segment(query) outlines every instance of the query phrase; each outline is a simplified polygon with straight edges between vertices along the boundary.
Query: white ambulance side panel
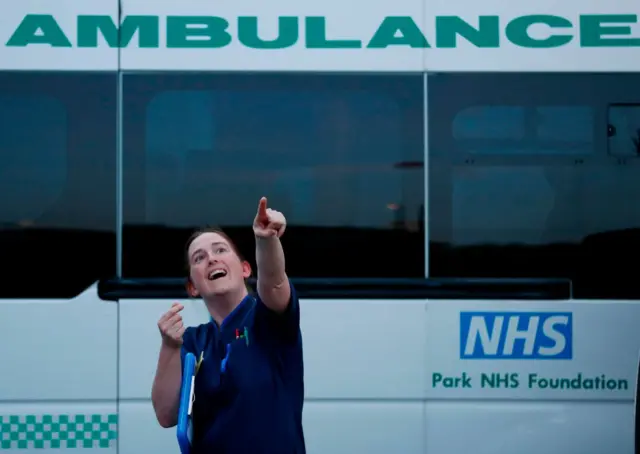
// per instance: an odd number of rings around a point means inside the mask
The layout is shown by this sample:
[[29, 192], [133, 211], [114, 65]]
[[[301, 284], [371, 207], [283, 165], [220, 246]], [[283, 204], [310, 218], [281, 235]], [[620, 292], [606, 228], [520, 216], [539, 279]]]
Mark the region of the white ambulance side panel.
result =
[[[301, 300], [301, 327], [303, 334], [305, 365], [305, 386], [304, 428], [308, 454], [346, 454], [356, 452], [381, 454], [396, 450], [409, 454], [424, 454], [424, 406], [427, 381], [424, 359], [426, 354], [425, 305], [419, 301], [346, 301]], [[120, 453], [148, 452], [171, 454], [178, 448], [175, 428], [162, 429], [155, 418], [150, 399], [152, 381], [155, 373], [160, 342], [157, 321], [173, 302], [169, 300], [120, 300]], [[209, 320], [202, 301], [182, 301], [185, 306], [183, 314], [186, 325], [195, 325]]]
[[87, 449], [107, 454], [117, 452], [118, 417], [117, 412], [117, 303], [100, 301], [93, 285], [79, 296], [70, 300], [0, 300], [0, 356], [2, 363], [0, 378], [0, 437], [1, 449], [17, 449], [23, 452], [40, 452], [44, 449]]
[[[428, 453], [440, 454], [448, 452], [513, 453], [532, 454], [538, 452], [553, 454], [576, 452], [584, 454], [600, 454], [604, 452], [632, 453], [634, 444], [634, 403], [640, 335], [636, 326], [640, 318], [640, 303], [624, 301], [572, 301], [551, 302], [505, 301], [429, 301], [427, 315], [427, 354], [425, 363], [429, 376], [425, 427]], [[500, 335], [477, 340], [473, 359], [460, 359], [467, 343], [460, 346], [467, 334], [461, 327], [461, 318], [468, 314], [477, 314], [488, 319], [503, 315], [503, 329]], [[550, 338], [546, 338], [541, 317], [536, 333], [534, 317], [570, 314], [572, 327], [568, 330], [558, 329]], [[520, 316], [518, 330], [511, 333], [520, 336], [509, 353], [508, 322], [515, 322], [515, 316]], [[563, 358], [559, 348], [554, 353], [551, 339], [554, 335], [560, 346], [572, 347], [571, 359]], [[564, 388], [552, 389], [552, 379], [565, 378], [571, 381], [559, 382]], [[467, 381], [438, 380], [442, 377], [465, 377]], [[489, 322], [487, 334], [493, 335], [493, 327]], [[527, 350], [528, 340], [531, 355], [521, 354]], [[502, 380], [490, 381], [498, 375]], [[496, 354], [488, 359], [487, 353]]]
[[[254, 0], [243, 0], [239, 2], [210, 2], [199, 0], [185, 0], [181, 2], [151, 2], [147, 0], [123, 0], [125, 15], [154, 15], [159, 17], [160, 40], [159, 47], [142, 48], [136, 40], [122, 50], [122, 70], [154, 70], [243, 71], [394, 71], [420, 71], [423, 66], [424, 49], [405, 46], [392, 46], [384, 49], [366, 48], [384, 16], [405, 16], [412, 19], [418, 28], [422, 27], [424, 5], [421, 0], [376, 1], [356, 0], [347, 3], [337, 0], [318, 2], [300, 2], [293, 0], [277, 0], [267, 3]], [[201, 35], [189, 38], [204, 43], [201, 47], [190, 46], [167, 48], [167, 27], [177, 31], [180, 27], [167, 25], [167, 16], [216, 16], [215, 20], [206, 17], [192, 18], [189, 29], [203, 31]], [[257, 17], [258, 36], [263, 40], [275, 40], [278, 36], [278, 19], [282, 21], [280, 28], [282, 43], [270, 49], [251, 47], [239, 41], [239, 17], [243, 16]], [[207, 29], [217, 36], [228, 34], [231, 41], [221, 47], [213, 47], [205, 43], [209, 41]], [[323, 48], [311, 48], [321, 35], [332, 41], [340, 40], [344, 43], [323, 44]], [[248, 24], [254, 19], [241, 18], [243, 30], [253, 29]]]
[[[267, 5], [255, 0], [221, 4], [190, 0], [180, 3], [151, 4], [144, 0], [124, 0], [125, 15], [150, 15], [156, 19], [159, 32], [157, 43], [143, 45], [135, 38], [122, 50], [123, 70], [167, 70], [166, 58], [176, 62], [176, 70], [255, 71], [390, 71], [397, 72], [423, 70], [434, 72], [451, 71], [597, 71], [638, 71], [640, 67], [635, 56], [640, 45], [640, 24], [635, 0], [623, 0], [616, 2], [558, 3], [551, 0], [535, 3], [506, 3], [495, 0], [487, 2], [459, 1], [455, 2], [410, 0], [344, 3], [334, 1], [317, 4], [278, 0]], [[191, 16], [178, 25], [167, 16]], [[259, 39], [274, 41], [270, 44], [260, 44], [255, 38], [256, 23]]]
[[[306, 394], [304, 425], [309, 454], [361, 452], [382, 453], [398, 449], [411, 453], [443, 454], [468, 451], [505, 454], [517, 451], [523, 454], [534, 454], [543, 449], [550, 454], [563, 454], [569, 451], [598, 454], [607, 447], [618, 452], [631, 452], [633, 445], [633, 404], [640, 336], [633, 328], [640, 314], [640, 305], [633, 303], [569, 301], [542, 302], [526, 301], [427, 301], [311, 301], [302, 301], [302, 325], [305, 347]], [[161, 429], [155, 419], [149, 399], [159, 342], [155, 320], [171, 305], [170, 301], [122, 300], [121, 344], [123, 348], [120, 382], [122, 397], [120, 412], [122, 423], [121, 452], [137, 452], [142, 449], [162, 453], [172, 452], [176, 445], [175, 429]], [[572, 359], [460, 359], [460, 313], [469, 312], [515, 312], [525, 319], [533, 313], [572, 313]], [[528, 388], [527, 377], [531, 372], [542, 378], [567, 377], [573, 381], [579, 373], [586, 378], [605, 376], [619, 383], [626, 383], [627, 388], [606, 390], [563, 389], [559, 390]], [[482, 374], [519, 374], [519, 387], [479, 387]], [[471, 377], [472, 388], [444, 388], [442, 382], [433, 387], [434, 373], [449, 377]], [[189, 325], [208, 320], [201, 302], [186, 301], [185, 320]]]
[[[640, 25], [638, 4], [635, 0], [597, 1], [571, 1], [561, 2], [549, 0], [507, 2], [500, 0], [472, 1], [424, 0], [424, 27], [431, 46], [425, 50], [425, 70], [435, 72], [477, 71], [562, 72], [613, 72], [640, 71], [640, 61], [637, 56], [640, 51]], [[456, 39], [455, 47], [445, 47], [450, 45], [451, 29], [465, 30], [444, 16], [458, 16], [481, 33], [467, 30], [467, 34], [474, 39], [470, 41], [459, 34]]]
[[[93, 451], [108, 454], [117, 452], [118, 417], [117, 412], [117, 303], [100, 301], [95, 286], [91, 286], [74, 298], [38, 300], [30, 299], [0, 299], [0, 450], [18, 450], [22, 452], [40, 452], [44, 449], [58, 452]], [[37, 0], [0, 2], [0, 70], [20, 70], [43, 69], [72, 71], [79, 68], [117, 71], [117, 49], [110, 47], [78, 49], [71, 46], [54, 48], [47, 44], [23, 46], [24, 39], [13, 35], [26, 15], [41, 15], [59, 39], [74, 42], [76, 18], [79, 14], [90, 14], [97, 9], [107, 14], [117, 15], [118, 1], [89, 2], [78, 0], [59, 0], [52, 2]], [[24, 273], [34, 273], [33, 285], [38, 286], [38, 273], [46, 273], [48, 268], [61, 266], [60, 259], [43, 250], [34, 259], [34, 269], [25, 269]], [[33, 99], [44, 99], [43, 105], [48, 106], [58, 101], [49, 99], [47, 87], [33, 86]], [[31, 28], [31, 36], [41, 36], [44, 30]], [[93, 223], [85, 219], [77, 223], [84, 227]], [[1, 197], [20, 197], [16, 194], [5, 194]], [[60, 194], [52, 194], [52, 205]], [[65, 181], [59, 189], [68, 189]], [[26, 100], [30, 93], [21, 93]], [[13, 266], [8, 259], [4, 266]], [[12, 282], [2, 282], [8, 287]]]
[[[80, 70], [99, 71], [103, 70], [112, 71], [116, 70], [118, 65], [118, 47], [110, 47], [100, 33], [95, 34], [96, 38], [95, 46], [85, 47], [78, 47], [78, 15], [106, 15], [112, 18], [115, 25], [118, 21], [118, 0], [103, 0], [91, 2], [80, 0], [57, 0], [53, 2], [38, 0], [5, 0], [0, 6], [0, 69], [21, 70], [35, 70], [40, 69], [69, 71]], [[34, 44], [27, 36], [46, 37], [42, 42]], [[29, 14], [33, 19], [26, 18]]]
[[[106, 70], [118, 63], [117, 46], [121, 46], [121, 68], [126, 71], [145, 70], [214, 71], [372, 71], [395, 72], [418, 71], [576, 71], [581, 72], [636, 71], [640, 69], [636, 54], [640, 44], [640, 21], [635, 0], [559, 3], [548, 0], [536, 3], [506, 3], [495, 0], [487, 2], [459, 1], [455, 2], [410, 0], [346, 3], [332, 0], [328, 3], [300, 3], [289, 0], [278, 0], [267, 5], [255, 0], [243, 0], [239, 3], [213, 3], [201, 0], [186, 0], [180, 3], [121, 0], [123, 23], [120, 36], [115, 34], [118, 21], [118, 2], [83, 2], [79, 0], [59, 0], [53, 3], [32, 0], [14, 3], [3, 9], [3, 20], [0, 26], [0, 69]], [[28, 34], [47, 37], [43, 41], [25, 40], [25, 29]], [[43, 25], [34, 31], [33, 23]]]

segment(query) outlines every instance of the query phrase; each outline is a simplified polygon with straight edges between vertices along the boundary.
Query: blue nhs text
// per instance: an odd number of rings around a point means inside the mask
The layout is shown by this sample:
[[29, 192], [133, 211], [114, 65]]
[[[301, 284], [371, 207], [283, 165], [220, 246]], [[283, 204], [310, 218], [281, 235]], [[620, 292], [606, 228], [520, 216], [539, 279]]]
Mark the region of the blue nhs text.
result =
[[460, 359], [562, 359], [567, 360], [572, 359], [572, 313], [566, 312], [460, 312]]

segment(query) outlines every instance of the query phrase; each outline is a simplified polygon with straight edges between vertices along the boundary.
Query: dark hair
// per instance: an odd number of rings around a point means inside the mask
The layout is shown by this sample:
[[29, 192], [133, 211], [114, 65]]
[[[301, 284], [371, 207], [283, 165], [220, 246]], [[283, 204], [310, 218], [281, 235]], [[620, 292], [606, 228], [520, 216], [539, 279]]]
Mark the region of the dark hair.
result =
[[[191, 267], [189, 253], [189, 248], [195, 239], [206, 233], [214, 233], [219, 235], [224, 238], [238, 258], [242, 261], [246, 261], [246, 260], [232, 239], [219, 227], [211, 226], [213, 227], [207, 227], [197, 230], [191, 234], [186, 243], [184, 251], [184, 259], [186, 271], [186, 276], [187, 284], [190, 280], [190, 271]], [[249, 284], [247, 279], [245, 279], [245, 285], [250, 294], [253, 290]]]

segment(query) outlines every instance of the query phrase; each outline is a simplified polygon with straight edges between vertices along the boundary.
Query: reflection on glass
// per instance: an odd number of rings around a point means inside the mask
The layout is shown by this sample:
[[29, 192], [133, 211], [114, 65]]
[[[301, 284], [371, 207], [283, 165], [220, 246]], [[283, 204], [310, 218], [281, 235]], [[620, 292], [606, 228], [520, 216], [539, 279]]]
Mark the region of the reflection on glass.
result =
[[[116, 75], [53, 72], [0, 72], [0, 209], [0, 249], [3, 261], [9, 265], [3, 273], [3, 280], [7, 285], [0, 286], [0, 298], [73, 298], [103, 277], [111, 277], [115, 274], [116, 152]], [[35, 282], [33, 272], [39, 273]]]
[[608, 110], [608, 146], [609, 152], [612, 156], [621, 157], [640, 157], [640, 105], [613, 105]]
[[470, 139], [510, 139], [517, 140], [522, 139], [525, 135], [525, 112], [523, 108], [518, 106], [473, 106], [460, 111], [456, 116], [452, 124], [453, 135], [457, 140]]
[[574, 143], [580, 144], [589, 151], [588, 147], [592, 147], [594, 126], [593, 109], [589, 106], [557, 106], [544, 106], [536, 107], [533, 117], [537, 130], [536, 137], [542, 140], [554, 140], [566, 144]]
[[[159, 257], [157, 267], [151, 270], [143, 266], [144, 257], [152, 252], [152, 246], [133, 240], [171, 242], [175, 250], [181, 250], [182, 233], [203, 225], [217, 224], [236, 236], [244, 253], [250, 255], [255, 245], [247, 235], [258, 199], [265, 194], [273, 207], [283, 211], [288, 218], [287, 242], [300, 245], [291, 253], [292, 275], [315, 277], [384, 276], [424, 276], [423, 212], [424, 188], [423, 169], [402, 166], [406, 162], [423, 162], [422, 82], [419, 76], [243, 75], [170, 75], [128, 75], [125, 81], [125, 241], [128, 251], [123, 268], [129, 276], [182, 274], [180, 261]], [[319, 264], [332, 249], [336, 255], [353, 257], [357, 265], [333, 258], [331, 267]], [[393, 270], [365, 258], [373, 254], [381, 263], [394, 262]], [[388, 245], [376, 247], [382, 241]]]
[[[292, 225], [324, 227], [347, 226], [377, 228], [387, 228], [393, 223], [393, 213], [385, 208], [388, 201], [402, 201], [402, 173], [392, 169], [401, 145], [401, 119], [395, 100], [372, 94], [298, 92], [295, 97], [286, 92], [244, 93], [246, 92], [222, 91], [185, 91], [161, 93], [150, 102], [147, 112], [146, 183], [146, 221], [155, 224], [193, 226], [219, 219], [227, 225], [242, 225], [248, 221], [249, 211], [261, 193], [275, 187], [273, 204], [285, 204]], [[219, 201], [206, 210], [196, 208], [203, 200]], [[380, 113], [389, 116], [383, 122]]]
[[563, 154], [587, 154], [593, 152], [593, 112], [589, 106], [508, 106], [486, 105], [466, 108], [456, 115], [452, 127], [457, 148], [473, 154], [501, 155], [506, 154], [516, 155], [531, 154], [539, 155], [548, 154], [552, 155]]
[[[458, 245], [471, 245], [489, 242], [493, 244], [508, 244], [516, 241], [523, 244], [539, 244], [549, 241], [553, 242], [571, 240], [566, 236], [566, 232], [556, 231], [557, 238], [545, 238], [543, 234], [546, 220], [550, 214], [555, 202], [553, 188], [545, 175], [544, 168], [536, 167], [489, 167], [461, 166], [454, 169], [453, 205], [452, 222], [453, 242]], [[511, 210], [504, 210], [504, 206], [510, 206]], [[505, 191], [505, 186], [511, 190]]]
[[[55, 99], [45, 96], [16, 95], [0, 93], [0, 123], [2, 130], [0, 137], [0, 191], [3, 195], [0, 199], [0, 223], [7, 225], [21, 225], [38, 226], [41, 215], [53, 205], [60, 196], [65, 186], [67, 163], [67, 127], [66, 110], [63, 104]], [[64, 224], [64, 219], [57, 219], [57, 224]]]
[[[640, 137], [640, 87], [637, 74], [441, 74], [429, 79], [429, 207], [429, 268], [432, 276], [473, 277], [564, 277], [573, 279], [576, 296], [612, 297], [619, 294], [633, 280], [625, 261], [637, 258], [640, 252], [640, 163], [635, 159], [621, 160], [616, 157], [637, 156]], [[611, 106], [614, 101], [628, 104]]]

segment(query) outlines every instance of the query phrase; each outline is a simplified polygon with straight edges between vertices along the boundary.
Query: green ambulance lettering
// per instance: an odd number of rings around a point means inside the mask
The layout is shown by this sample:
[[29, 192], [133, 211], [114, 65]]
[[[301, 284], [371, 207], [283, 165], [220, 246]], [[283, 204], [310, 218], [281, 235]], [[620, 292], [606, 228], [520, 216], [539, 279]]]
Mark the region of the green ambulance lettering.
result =
[[[628, 36], [632, 34], [632, 30], [629, 25], [621, 26], [618, 24], [637, 24], [638, 20], [638, 16], [634, 14], [629, 14], [625, 15], [585, 15], [580, 17], [581, 33], [581, 46], [586, 47], [640, 47], [640, 37], [622, 38], [619, 36]], [[617, 35], [618, 38], [603, 37], [604, 35]], [[617, 27], [604, 24], [618, 23]]]
[[110, 16], [98, 16], [84, 15], [77, 18], [77, 46], [81, 48], [93, 48], [98, 47], [98, 34], [101, 33], [109, 47], [127, 47], [137, 32], [139, 37], [138, 44], [139, 48], [155, 48], [159, 47], [159, 18], [156, 16], [125, 16], [119, 29]]
[[[619, 24], [636, 24], [638, 20], [638, 15], [581, 15], [579, 21], [580, 47], [633, 47], [640, 46], [640, 37], [629, 37], [633, 32], [629, 25], [622, 26]], [[505, 33], [508, 40], [517, 46], [529, 48], [546, 48], [559, 47], [567, 44], [573, 39], [573, 35], [563, 34], [551, 35], [544, 39], [536, 39], [531, 37], [528, 32], [530, 25], [541, 24], [553, 29], [563, 28], [568, 29], [574, 28], [574, 24], [569, 20], [560, 16], [546, 15], [531, 15], [529, 16], [522, 16], [514, 19], [506, 26]], [[617, 26], [605, 26], [604, 23], [617, 24]], [[617, 35], [619, 38], [610, 38], [606, 35]]]
[[[228, 31], [229, 23], [226, 19], [214, 16], [168, 16], [167, 21], [167, 48], [220, 48], [225, 47], [231, 43], [232, 37]], [[289, 16], [278, 17], [278, 36], [271, 40], [264, 40], [259, 36], [258, 23], [258, 18], [254, 16], [239, 16], [238, 21], [238, 41], [246, 47], [258, 49], [281, 49], [290, 47], [296, 44], [298, 40], [298, 18]]]
[[[430, 42], [411, 16], [389, 16], [383, 18], [370, 39], [364, 39], [353, 36], [327, 37], [327, 18], [322, 16], [299, 17], [291, 16], [278, 16], [278, 32], [276, 38], [264, 39], [259, 34], [259, 18], [255, 16], [237, 16], [237, 38], [231, 35], [227, 18], [214, 16], [165, 16], [166, 48], [221, 48], [229, 46], [235, 38], [244, 47], [256, 49], [282, 49], [292, 47], [300, 41], [300, 28], [303, 20], [305, 25], [304, 46], [310, 49], [384, 49], [394, 46], [414, 48], [431, 48]], [[146, 15], [125, 16], [118, 27], [110, 15], [79, 15], [77, 19], [76, 45], [80, 48], [98, 48], [100, 34], [109, 47], [128, 47], [136, 37], [138, 48], [160, 48], [160, 16]], [[569, 19], [554, 15], [527, 15], [514, 18], [504, 25], [504, 35], [511, 44], [525, 48], [552, 48], [564, 46], [574, 39], [577, 26]], [[500, 46], [501, 22], [499, 15], [478, 16], [476, 26], [458, 16], [435, 16], [434, 42], [436, 48], [457, 48], [459, 37], [478, 48], [496, 48]], [[632, 35], [632, 25], [638, 23], [638, 15], [633, 14], [603, 15], [582, 15], [579, 19], [579, 43], [581, 47], [640, 47], [640, 37]], [[10, 47], [24, 47], [34, 44], [42, 44], [63, 48], [73, 47], [73, 43], [52, 14], [27, 14], [5, 44]], [[534, 37], [530, 32], [531, 26], [541, 25], [549, 32], [543, 37]]]
[[212, 16], [167, 16], [167, 48], [221, 48], [230, 44], [232, 39], [227, 30], [229, 26], [228, 21], [224, 18]]
[[572, 28], [572, 23], [567, 19], [562, 17], [549, 15], [531, 15], [516, 18], [509, 22], [505, 30], [506, 37], [512, 43], [518, 46], [528, 48], [548, 48], [559, 47], [567, 44], [573, 39], [573, 35], [566, 35], [552, 34], [543, 39], [539, 39], [531, 37], [528, 31], [531, 26], [535, 24], [543, 24], [550, 28]]
[[246, 47], [258, 49], [281, 49], [294, 46], [298, 41], [299, 35], [298, 18], [293, 16], [280, 16], [278, 19], [278, 36], [272, 40], [264, 40], [259, 36], [258, 27], [258, 17], [252, 16], [242, 16], [238, 18], [238, 41]]
[[[426, 39], [419, 28], [415, 23], [411, 17], [405, 16], [399, 16], [397, 17], [385, 17], [381, 24], [376, 31], [367, 46], [369, 48], [385, 48], [391, 45], [403, 45], [415, 48], [423, 48], [430, 47]], [[400, 36], [396, 35], [400, 32]]]
[[328, 39], [326, 32], [326, 17], [307, 17], [305, 21], [306, 35], [306, 47], [312, 49], [357, 49], [362, 47], [362, 43], [360, 40], [346, 39]]
[[436, 48], [453, 48], [457, 47], [457, 37], [460, 36], [479, 48], [495, 48], [499, 47], [500, 35], [499, 16], [480, 16], [478, 29], [474, 27], [459, 17], [455, 16], [440, 16], [436, 18]]
[[[109, 47], [126, 47], [137, 32], [139, 37], [138, 45], [142, 48], [159, 48], [159, 18], [155, 16], [125, 16], [119, 29], [114, 23], [110, 16], [80, 15], [77, 19], [77, 47], [84, 48], [98, 47], [98, 33], [102, 34]], [[52, 15], [44, 15], [30, 14], [26, 15], [6, 44], [10, 47], [25, 47], [32, 44], [48, 44], [53, 47], [73, 47], [69, 39]]]
[[6, 44], [9, 47], [25, 47], [31, 44], [48, 44], [53, 47], [72, 47], [72, 44], [52, 15], [44, 15], [30, 14], [26, 15]]

